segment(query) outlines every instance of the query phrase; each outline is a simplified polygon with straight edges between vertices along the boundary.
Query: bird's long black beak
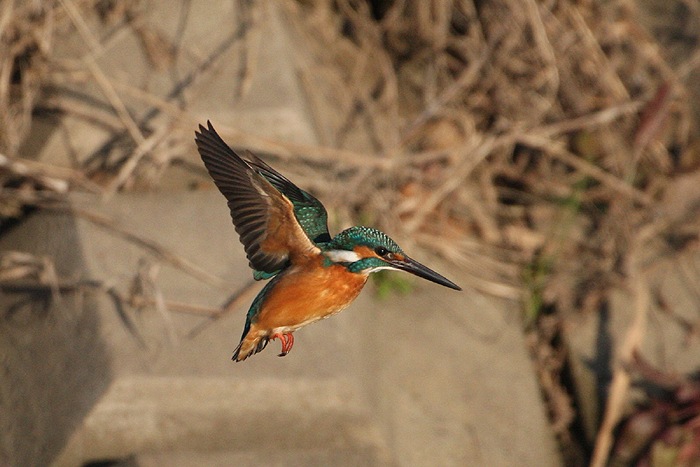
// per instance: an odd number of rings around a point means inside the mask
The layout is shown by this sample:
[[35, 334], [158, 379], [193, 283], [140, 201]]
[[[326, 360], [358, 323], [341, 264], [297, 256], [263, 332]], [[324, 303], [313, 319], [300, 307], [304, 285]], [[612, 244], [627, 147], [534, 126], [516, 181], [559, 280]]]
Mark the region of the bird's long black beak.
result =
[[395, 260], [390, 262], [391, 265], [397, 269], [405, 271], [433, 282], [455, 290], [462, 290], [460, 287], [438, 273], [407, 256], [404, 256], [402, 260]]

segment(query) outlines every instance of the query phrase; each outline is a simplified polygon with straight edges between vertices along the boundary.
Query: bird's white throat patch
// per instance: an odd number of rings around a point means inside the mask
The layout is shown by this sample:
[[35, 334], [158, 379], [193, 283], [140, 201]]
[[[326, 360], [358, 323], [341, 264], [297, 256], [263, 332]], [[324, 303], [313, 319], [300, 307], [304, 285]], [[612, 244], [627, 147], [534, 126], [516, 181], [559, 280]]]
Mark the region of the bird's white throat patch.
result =
[[382, 266], [370, 268], [368, 271], [370, 273], [376, 272], [382, 270], [386, 270], [401, 271], [395, 267], [387, 265], [388, 266]]
[[330, 250], [325, 252], [325, 254], [331, 261], [336, 262], [352, 263], [360, 260], [361, 258], [359, 254], [354, 251], [342, 250]]

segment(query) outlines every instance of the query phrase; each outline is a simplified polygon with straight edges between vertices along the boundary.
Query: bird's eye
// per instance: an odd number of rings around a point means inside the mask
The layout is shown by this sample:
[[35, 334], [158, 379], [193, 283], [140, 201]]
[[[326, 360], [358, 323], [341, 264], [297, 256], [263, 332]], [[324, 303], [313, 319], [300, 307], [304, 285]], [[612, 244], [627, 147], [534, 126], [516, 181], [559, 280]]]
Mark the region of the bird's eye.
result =
[[377, 246], [374, 251], [378, 256], [383, 257], [387, 256], [389, 253], [389, 251], [385, 248], [381, 246]]

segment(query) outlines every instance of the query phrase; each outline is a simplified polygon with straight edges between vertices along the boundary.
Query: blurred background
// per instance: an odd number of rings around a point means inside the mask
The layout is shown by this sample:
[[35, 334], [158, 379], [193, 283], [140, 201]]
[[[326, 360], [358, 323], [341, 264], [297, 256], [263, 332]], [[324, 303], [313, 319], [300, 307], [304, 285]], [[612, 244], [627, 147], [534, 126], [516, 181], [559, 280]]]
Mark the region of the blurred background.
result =
[[[180, 0], [2, 0], [0, 8], [0, 465], [537, 465], [700, 465], [700, 142], [698, 132], [700, 85], [700, 6], [695, 0], [331, 0]], [[376, 274], [367, 291], [345, 313], [299, 331], [293, 353], [280, 360], [274, 347], [238, 365], [230, 362], [250, 302], [262, 285], [254, 282], [224, 202], [206, 173], [193, 144], [194, 130], [209, 119], [231, 147], [252, 151], [325, 203], [332, 234], [359, 223], [387, 231], [411, 255], [465, 288], [460, 294], [396, 273]]]

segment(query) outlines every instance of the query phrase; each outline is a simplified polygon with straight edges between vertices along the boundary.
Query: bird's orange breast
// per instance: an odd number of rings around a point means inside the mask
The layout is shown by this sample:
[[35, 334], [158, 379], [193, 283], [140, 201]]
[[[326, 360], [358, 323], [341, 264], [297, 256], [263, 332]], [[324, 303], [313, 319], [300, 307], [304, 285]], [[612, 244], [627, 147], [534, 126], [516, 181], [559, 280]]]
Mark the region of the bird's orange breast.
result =
[[255, 322], [256, 327], [263, 329], [285, 329], [291, 331], [311, 322], [327, 317], [340, 311], [346, 307], [357, 297], [367, 280], [368, 275], [349, 272], [345, 267], [339, 265], [323, 266], [321, 255], [310, 259], [307, 263], [292, 266], [291, 270], [287, 271], [265, 298], [259, 315]]

